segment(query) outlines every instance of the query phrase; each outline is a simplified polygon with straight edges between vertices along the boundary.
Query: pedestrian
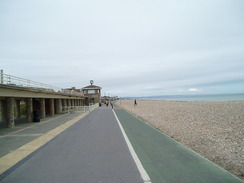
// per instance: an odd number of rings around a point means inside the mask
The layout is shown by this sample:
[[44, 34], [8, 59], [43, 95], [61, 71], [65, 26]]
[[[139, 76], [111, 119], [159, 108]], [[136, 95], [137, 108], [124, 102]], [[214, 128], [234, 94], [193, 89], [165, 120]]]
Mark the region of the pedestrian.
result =
[[110, 100], [110, 104], [113, 110], [113, 104]]
[[134, 105], [134, 106], [137, 105], [137, 102], [135, 98]]
[[106, 104], [107, 108], [109, 103], [107, 99], [105, 103]]

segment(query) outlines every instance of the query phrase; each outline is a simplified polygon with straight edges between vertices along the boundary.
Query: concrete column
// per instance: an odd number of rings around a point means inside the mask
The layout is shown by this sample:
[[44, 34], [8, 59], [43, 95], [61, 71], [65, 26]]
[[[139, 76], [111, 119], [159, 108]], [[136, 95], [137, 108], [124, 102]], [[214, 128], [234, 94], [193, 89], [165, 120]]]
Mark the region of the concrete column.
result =
[[66, 108], [65, 109], [66, 112], [68, 110], [67, 106], [68, 108], [68, 103], [67, 99], [64, 99], [64, 104]]
[[68, 100], [67, 99], [63, 99], [66, 101], [64, 102], [66, 105], [65, 111], [68, 111], [68, 106], [69, 108], [68, 104]]
[[61, 99], [55, 99], [55, 109], [57, 114], [60, 114], [61, 112], [61, 107], [62, 103], [61, 105]]
[[66, 111], [67, 110], [66, 106], [67, 108], [67, 103], [66, 99], [62, 99], [63, 109], [62, 111]]
[[72, 99], [69, 99], [70, 104], [69, 105], [71, 108], [72, 110], [73, 104], [73, 103]]
[[6, 104], [6, 101], [0, 100], [0, 120], [1, 122], [4, 118], [5, 119], [4, 113], [5, 115], [4, 111], [5, 113], [4, 109], [6, 108], [5, 102]]
[[68, 101], [68, 107], [72, 106], [71, 105], [71, 99], [67, 99]]
[[14, 117], [14, 102], [15, 102], [13, 97], [9, 98], [6, 98], [6, 104], [5, 102], [6, 109], [5, 111], [6, 125], [7, 128], [13, 128], [15, 126]]
[[20, 104], [20, 100], [16, 100], [16, 117], [19, 118], [21, 117]]
[[71, 99], [71, 105], [73, 109], [74, 107], [74, 99]]
[[32, 122], [33, 120], [33, 99], [31, 98], [27, 98], [26, 101], [26, 112], [27, 110], [26, 115], [26, 122]]
[[50, 107], [49, 105], [50, 111], [50, 115], [53, 116], [54, 116], [54, 99], [50, 99]]
[[61, 111], [64, 111], [64, 99], [61, 99]]
[[41, 119], [46, 117], [46, 111], [45, 104], [45, 100], [46, 99], [42, 98], [40, 100], [40, 117]]
[[84, 107], [87, 103], [87, 99], [84, 99], [83, 102]]

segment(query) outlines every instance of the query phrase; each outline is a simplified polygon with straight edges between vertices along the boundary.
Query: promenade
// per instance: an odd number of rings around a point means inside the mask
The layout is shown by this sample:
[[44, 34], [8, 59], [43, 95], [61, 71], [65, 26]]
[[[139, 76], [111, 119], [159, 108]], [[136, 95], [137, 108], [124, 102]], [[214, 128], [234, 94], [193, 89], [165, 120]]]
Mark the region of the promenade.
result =
[[[0, 182], [9, 183], [16, 182], [21, 183], [36, 182], [34, 183], [52, 182], [67, 183], [65, 182], [80, 183], [141, 183], [145, 182], [162, 183], [180, 182], [185, 183], [194, 182], [203, 183], [230, 182], [237, 183], [242, 181], [175, 141], [145, 123], [131, 114], [121, 109], [110, 110], [112, 108], [103, 106], [96, 109], [90, 113], [74, 113], [57, 116], [38, 123], [24, 124], [18, 126], [14, 129], [1, 129], [0, 134]], [[119, 124], [121, 124], [140, 161], [150, 180], [143, 180], [141, 173], [127, 144], [121, 131]], [[114, 111], [118, 120], [115, 118]]]

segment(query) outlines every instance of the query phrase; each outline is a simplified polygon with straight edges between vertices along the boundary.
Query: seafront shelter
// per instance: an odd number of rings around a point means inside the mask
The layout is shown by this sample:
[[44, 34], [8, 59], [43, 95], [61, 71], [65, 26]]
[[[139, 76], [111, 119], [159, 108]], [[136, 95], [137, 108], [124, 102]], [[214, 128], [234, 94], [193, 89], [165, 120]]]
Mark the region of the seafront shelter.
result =
[[0, 85], [0, 128], [11, 128], [16, 126], [16, 122], [20, 120], [28, 123], [33, 122], [39, 122], [41, 118], [45, 118], [48, 116], [54, 116], [55, 114], [59, 114], [68, 112], [80, 106], [84, 106], [86, 98], [83, 93], [79, 93], [75, 91], [71, 91], [67, 90], [28, 80], [5, 74], [1, 70]]
[[86, 105], [98, 103], [101, 103], [101, 89], [103, 89], [99, 86], [93, 85], [93, 80], [91, 80], [90, 83], [91, 84], [87, 86], [82, 88], [82, 91], [85, 97], [88, 97], [88, 101], [86, 101]]
[[11, 128], [15, 126], [16, 120], [25, 119], [26, 122], [39, 122], [41, 118], [45, 118], [48, 116], [53, 116], [56, 114], [66, 113], [69, 109], [78, 106], [83, 106], [85, 102], [85, 97], [81, 94], [73, 95], [75, 94], [61, 93], [52, 91], [38, 90], [26, 88], [21, 87], [4, 85], [0, 85], [0, 127], [6, 127]]

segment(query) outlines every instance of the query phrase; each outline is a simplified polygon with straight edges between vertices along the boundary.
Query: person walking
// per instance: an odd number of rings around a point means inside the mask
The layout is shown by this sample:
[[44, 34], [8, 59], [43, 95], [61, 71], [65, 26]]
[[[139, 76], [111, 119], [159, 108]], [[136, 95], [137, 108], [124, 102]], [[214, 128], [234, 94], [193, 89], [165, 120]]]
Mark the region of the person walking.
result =
[[137, 102], [135, 98], [134, 102], [134, 106], [137, 105]]
[[110, 101], [110, 104], [113, 110], [113, 103], [114, 102]]

